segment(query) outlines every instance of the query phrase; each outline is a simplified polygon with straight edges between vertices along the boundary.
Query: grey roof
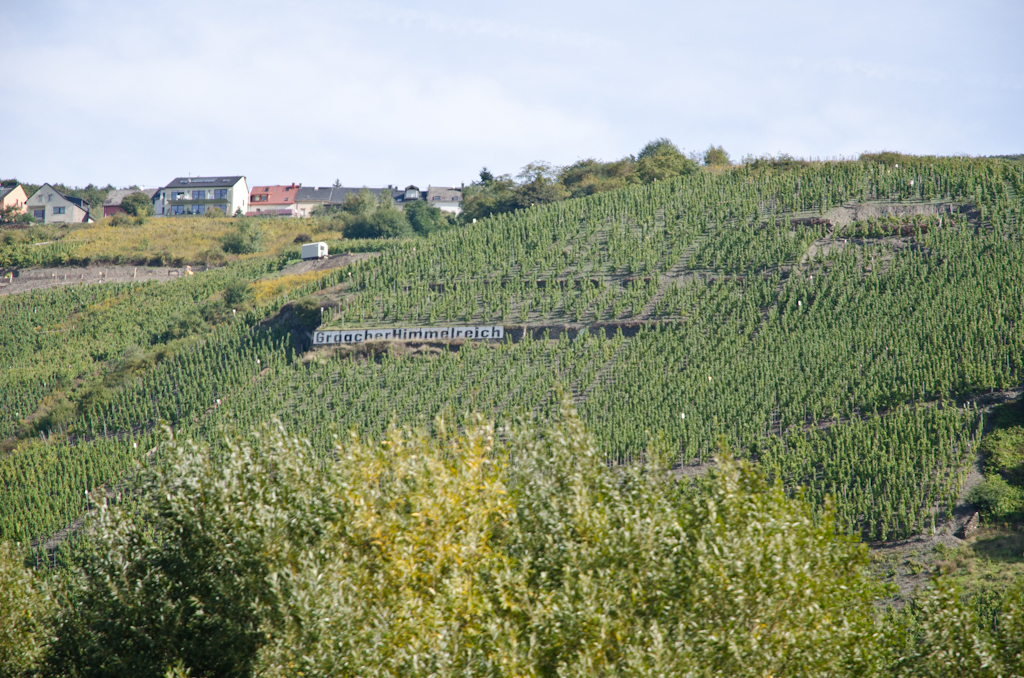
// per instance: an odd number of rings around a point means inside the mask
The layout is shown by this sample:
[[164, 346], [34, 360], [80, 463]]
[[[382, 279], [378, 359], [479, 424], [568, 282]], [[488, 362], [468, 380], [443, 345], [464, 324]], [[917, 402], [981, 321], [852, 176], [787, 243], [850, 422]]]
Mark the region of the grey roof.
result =
[[58, 191], [59, 194], [68, 201], [82, 209], [88, 213], [90, 209], [90, 204], [83, 199], [63, 194]]
[[132, 194], [141, 192], [151, 198], [157, 189], [117, 189], [109, 192], [103, 203], [104, 206], [118, 206], [122, 204], [123, 199]]
[[424, 200], [433, 201], [436, 197], [439, 202], [444, 202], [449, 203], [462, 201], [462, 188], [446, 187], [428, 186]]
[[17, 185], [13, 186], [5, 187], [0, 187], [0, 200], [17, 187]]
[[[295, 202], [318, 202], [326, 204], [342, 204], [351, 194], [357, 194], [365, 188], [363, 187], [299, 187], [296, 194]], [[402, 190], [385, 188], [366, 188], [379, 200], [382, 192], [390, 190], [393, 200], [405, 194]]]
[[219, 187], [224, 188], [233, 186], [240, 180], [245, 178], [242, 174], [238, 176], [216, 177], [194, 177], [176, 178], [164, 187], [168, 189], [177, 188], [214, 188]]

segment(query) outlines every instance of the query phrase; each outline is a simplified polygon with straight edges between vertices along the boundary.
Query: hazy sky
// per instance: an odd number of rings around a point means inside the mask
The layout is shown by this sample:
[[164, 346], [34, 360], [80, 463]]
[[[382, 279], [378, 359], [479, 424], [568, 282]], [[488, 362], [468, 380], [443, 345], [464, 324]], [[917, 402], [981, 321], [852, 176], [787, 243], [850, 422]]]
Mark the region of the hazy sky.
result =
[[510, 174], [534, 159], [566, 164], [587, 156], [610, 160], [635, 152], [649, 139], [667, 136], [689, 152], [721, 143], [733, 157], [784, 151], [798, 156], [833, 157], [884, 149], [918, 153], [987, 155], [1024, 152], [1024, 1], [923, 2], [625, 2], [621, 1], [413, 2], [238, 1], [2, 0], [0, 120], [0, 176], [31, 182], [164, 185], [177, 175], [245, 174], [250, 185], [280, 183], [367, 185], [451, 185], [474, 180], [481, 166]]

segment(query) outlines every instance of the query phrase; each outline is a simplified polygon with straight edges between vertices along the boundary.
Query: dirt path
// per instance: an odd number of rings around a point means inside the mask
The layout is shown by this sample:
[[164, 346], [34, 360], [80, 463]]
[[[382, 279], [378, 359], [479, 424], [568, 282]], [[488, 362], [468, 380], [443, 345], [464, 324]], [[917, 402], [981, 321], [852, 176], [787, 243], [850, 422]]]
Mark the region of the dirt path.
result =
[[182, 276], [207, 270], [206, 266], [188, 267], [162, 267], [111, 265], [101, 265], [85, 267], [76, 266], [15, 270], [2, 272], [0, 279], [0, 296], [64, 285], [85, 284], [140, 282], [154, 281], [165, 282], [176, 279]]
[[381, 252], [370, 252], [366, 253], [341, 253], [332, 255], [327, 258], [302, 261], [291, 264], [280, 271], [280, 275], [289, 275], [305, 273], [313, 271], [321, 271], [346, 266], [357, 261], [380, 256]]

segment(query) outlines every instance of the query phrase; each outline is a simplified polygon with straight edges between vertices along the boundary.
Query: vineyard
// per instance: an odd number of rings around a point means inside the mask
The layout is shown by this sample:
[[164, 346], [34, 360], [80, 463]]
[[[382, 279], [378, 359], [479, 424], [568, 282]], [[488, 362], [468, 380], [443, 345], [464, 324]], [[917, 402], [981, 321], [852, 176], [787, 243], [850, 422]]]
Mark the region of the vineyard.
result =
[[[568, 394], [603, 446], [608, 463], [685, 464], [707, 460], [722, 439], [821, 506], [832, 496], [841, 525], [870, 539], [891, 540], [927, 530], [948, 519], [974, 461], [985, 414], [971, 403], [976, 395], [1019, 387], [1024, 363], [1024, 223], [1021, 219], [1024, 174], [1019, 166], [992, 160], [949, 159], [917, 164], [828, 163], [789, 171], [706, 173], [497, 216], [454, 231], [387, 245], [380, 256], [286, 284], [275, 282], [286, 258], [254, 258], [167, 283], [72, 286], [0, 298], [0, 441], [0, 540], [42, 541], [90, 508], [89, 491], [119, 486], [157, 445], [164, 421], [180, 435], [215, 439], [226, 426], [247, 429], [276, 416], [326, 455], [334, 435], [352, 427], [375, 439], [392, 423], [432, 425], [438, 414], [456, 420], [468, 411], [481, 411], [503, 426], [546, 413]], [[353, 328], [453, 324], [504, 324], [538, 328], [518, 342], [420, 346], [410, 350], [308, 350], [301, 331], [272, 322], [290, 310], [314, 314], [311, 327]], [[255, 292], [240, 312], [225, 300], [225, 287], [241, 279]], [[618, 324], [635, 328], [628, 335], [610, 330]], [[852, 219], [852, 205], [872, 213]], [[544, 327], [576, 329], [545, 335]]]

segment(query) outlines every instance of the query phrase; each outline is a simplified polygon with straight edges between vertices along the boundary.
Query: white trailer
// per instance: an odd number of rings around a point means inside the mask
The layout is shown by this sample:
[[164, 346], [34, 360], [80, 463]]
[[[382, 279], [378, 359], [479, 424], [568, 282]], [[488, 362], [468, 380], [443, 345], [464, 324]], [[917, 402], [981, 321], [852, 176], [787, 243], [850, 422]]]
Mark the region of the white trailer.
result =
[[328, 258], [328, 245], [324, 242], [313, 242], [304, 244], [301, 247], [301, 259], [306, 260]]

